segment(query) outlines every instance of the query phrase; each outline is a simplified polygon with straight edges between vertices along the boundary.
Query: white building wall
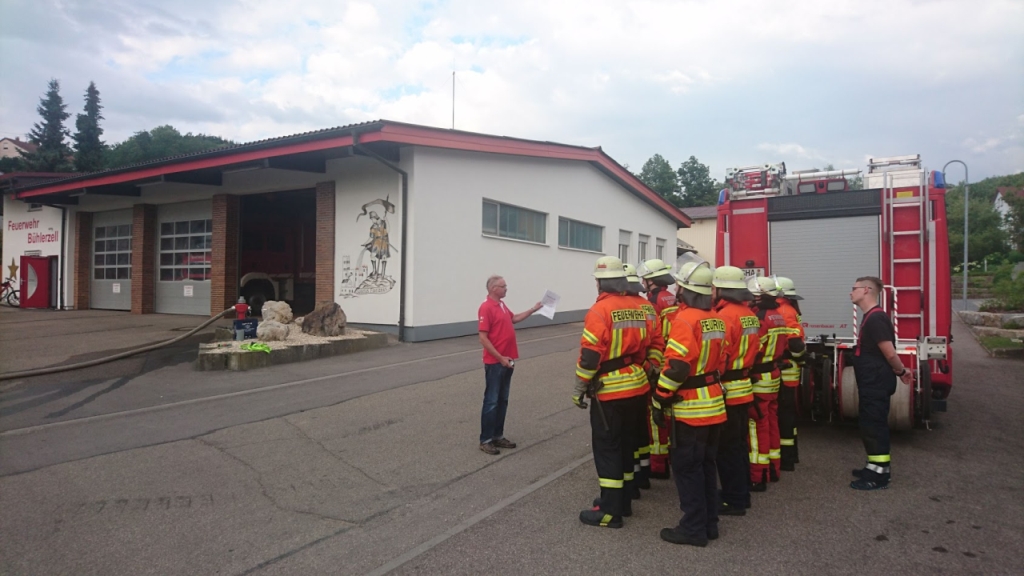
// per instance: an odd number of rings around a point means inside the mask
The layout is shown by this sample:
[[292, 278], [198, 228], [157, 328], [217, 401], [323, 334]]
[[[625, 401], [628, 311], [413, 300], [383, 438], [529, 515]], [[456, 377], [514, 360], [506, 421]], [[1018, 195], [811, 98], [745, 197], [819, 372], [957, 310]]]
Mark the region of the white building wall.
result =
[[712, 218], [708, 219], [694, 220], [690, 228], [680, 228], [677, 233], [677, 237], [693, 246], [697, 251], [699, 255], [710, 262], [714, 262], [717, 237], [716, 232], [716, 219]]
[[[558, 309], [563, 320], [579, 320], [596, 299], [596, 288], [592, 273], [595, 260], [604, 254], [617, 255], [620, 229], [631, 231], [630, 255], [635, 258], [639, 234], [652, 237], [647, 257], [654, 257], [656, 238], [663, 238], [672, 249], [677, 224], [587, 163], [424, 148], [415, 148], [412, 152], [415, 175], [409, 197], [416, 223], [412, 237], [415, 253], [411, 266], [416, 279], [406, 323], [415, 328], [413, 338], [451, 336], [475, 332], [477, 308], [486, 296], [485, 282], [490, 274], [502, 274], [509, 286], [506, 304], [516, 313], [532, 306], [549, 289], [562, 296]], [[538, 244], [482, 235], [482, 201], [486, 199], [546, 213], [546, 243]], [[558, 247], [558, 217], [564, 217], [604, 227], [602, 253]]]
[[[20, 257], [24, 255], [53, 256], [60, 256], [62, 244], [67, 254], [72, 254], [73, 244], [68, 245], [68, 238], [73, 235], [73, 228], [69, 222], [66, 230], [62, 230], [62, 209], [45, 206], [38, 206], [33, 209], [31, 204], [17, 200], [8, 194], [3, 196], [3, 223], [2, 274], [3, 278], [9, 278], [13, 271], [16, 277], [20, 277]], [[71, 258], [66, 256], [62, 265], [67, 265]], [[67, 291], [66, 300], [71, 301], [71, 294]], [[69, 275], [65, 273], [65, 286]]]

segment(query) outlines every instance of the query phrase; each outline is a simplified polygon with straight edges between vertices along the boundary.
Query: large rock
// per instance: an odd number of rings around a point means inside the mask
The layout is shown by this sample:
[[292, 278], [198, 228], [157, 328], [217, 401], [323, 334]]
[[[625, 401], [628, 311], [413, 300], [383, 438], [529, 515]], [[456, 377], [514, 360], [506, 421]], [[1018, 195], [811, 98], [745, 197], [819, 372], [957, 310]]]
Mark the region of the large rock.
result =
[[261, 311], [263, 322], [270, 321], [278, 322], [282, 324], [288, 324], [292, 322], [293, 313], [288, 303], [281, 301], [268, 301], [264, 303]]
[[346, 315], [340, 306], [335, 302], [324, 302], [317, 305], [315, 309], [304, 317], [302, 325], [302, 331], [307, 334], [324, 337], [331, 336], [339, 336], [344, 334], [347, 321]]
[[289, 326], [276, 321], [264, 321], [259, 323], [257, 329], [257, 338], [262, 341], [282, 341], [288, 338], [289, 332]]

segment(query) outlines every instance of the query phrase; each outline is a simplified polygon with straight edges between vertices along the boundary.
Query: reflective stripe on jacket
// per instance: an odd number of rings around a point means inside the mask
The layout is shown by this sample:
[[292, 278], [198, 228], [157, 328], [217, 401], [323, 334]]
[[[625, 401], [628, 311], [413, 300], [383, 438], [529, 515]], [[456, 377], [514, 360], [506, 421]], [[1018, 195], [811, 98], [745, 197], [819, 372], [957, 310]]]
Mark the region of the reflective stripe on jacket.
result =
[[599, 366], [583, 366], [583, 350], [591, 350], [597, 353], [602, 364], [610, 360], [626, 357], [631, 363], [622, 368], [600, 375], [599, 381], [602, 385], [597, 395], [601, 401], [621, 399], [646, 394], [650, 389], [647, 376], [641, 365], [646, 357], [650, 342], [647, 315], [638, 305], [634, 297], [623, 294], [601, 293], [586, 315], [581, 343], [581, 355], [576, 368], [576, 374], [579, 379], [589, 382], [599, 373]]
[[[787, 349], [789, 340], [795, 339], [804, 340], [804, 332], [799, 315], [796, 310], [786, 298], [778, 298], [779, 306], [779, 311], [785, 319], [789, 332], [789, 338], [787, 341]], [[781, 376], [783, 384], [787, 386], [798, 386], [800, 377], [800, 368], [796, 362], [791, 362], [790, 366], [781, 370]], [[802, 352], [793, 356], [794, 360], [800, 357], [806, 352]]]
[[673, 416], [677, 420], [693, 426], [706, 426], [726, 422], [724, 395], [722, 387], [718, 382], [692, 389], [679, 389], [685, 383], [674, 380], [665, 373], [671, 371], [670, 363], [674, 358], [690, 365], [690, 378], [717, 371], [721, 365], [723, 350], [726, 346], [725, 321], [715, 313], [681, 305], [671, 320], [671, 328], [665, 354], [665, 367], [657, 386], [664, 391], [674, 393], [680, 398], [673, 406]]
[[[754, 364], [761, 347], [760, 336], [760, 322], [755, 314], [745, 305], [722, 300], [714, 310], [726, 322], [726, 337], [727, 345], [724, 351], [722, 366], [719, 370], [724, 374], [731, 371], [748, 369]], [[753, 402], [753, 387], [749, 376], [744, 378], [729, 380], [723, 379], [722, 384], [725, 391], [727, 405], [739, 405]]]
[[[761, 349], [757, 359], [757, 363], [764, 363], [778, 361], [787, 349], [789, 329], [784, 318], [778, 309], [761, 309], [756, 312], [761, 324], [759, 330]], [[753, 384], [753, 390], [755, 394], [774, 394], [778, 392], [781, 381], [781, 371], [777, 368], [768, 373], [763, 373]]]

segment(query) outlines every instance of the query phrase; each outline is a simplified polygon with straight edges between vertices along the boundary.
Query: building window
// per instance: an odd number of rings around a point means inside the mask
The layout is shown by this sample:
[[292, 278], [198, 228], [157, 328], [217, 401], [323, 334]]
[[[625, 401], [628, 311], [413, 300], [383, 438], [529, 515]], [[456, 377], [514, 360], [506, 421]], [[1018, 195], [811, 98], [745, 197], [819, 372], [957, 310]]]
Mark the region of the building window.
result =
[[482, 215], [482, 233], [489, 235], [546, 244], [546, 214], [510, 205], [484, 200]]
[[659, 259], [664, 260], [664, 253], [665, 249], [666, 241], [665, 239], [657, 238], [656, 241], [656, 258]]
[[629, 248], [631, 241], [631, 232], [622, 230], [620, 230], [618, 256], [623, 263], [628, 263]]
[[193, 220], [189, 221], [163, 222], [160, 226], [160, 250], [159, 281], [202, 281], [210, 279], [212, 236], [212, 220]]
[[126, 280], [131, 278], [131, 225], [118, 225], [114, 226], [95, 227], [94, 232], [94, 262], [93, 267], [95, 280], [113, 280], [122, 279]]
[[647, 247], [649, 243], [649, 236], [643, 235], [639, 235], [638, 246], [638, 263], [641, 263], [647, 260]]
[[41, 211], [42, 209], [42, 204], [36, 203], [31, 203], [33, 204], [29, 204], [28, 212], [32, 212]]
[[602, 247], [603, 227], [598, 226], [564, 218], [559, 218], [559, 246], [597, 252], [602, 252]]

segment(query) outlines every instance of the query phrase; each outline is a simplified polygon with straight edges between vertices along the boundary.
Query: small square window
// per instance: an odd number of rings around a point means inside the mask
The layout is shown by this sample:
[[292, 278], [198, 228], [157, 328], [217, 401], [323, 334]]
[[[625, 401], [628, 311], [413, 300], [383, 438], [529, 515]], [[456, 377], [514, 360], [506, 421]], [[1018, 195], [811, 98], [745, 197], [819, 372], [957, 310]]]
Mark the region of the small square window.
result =
[[173, 281], [173, 268], [160, 268], [160, 281]]
[[95, 230], [95, 237], [96, 239], [100, 239], [105, 238], [106, 234], [106, 228], [104, 227], [97, 227]]
[[174, 246], [174, 238], [162, 238], [160, 242], [160, 251], [166, 251], [173, 250]]
[[94, 271], [94, 279], [99, 280], [105, 279], [104, 278], [104, 269], [102, 268], [96, 268]]
[[117, 237], [130, 237], [130, 229], [129, 225], [121, 225], [117, 227]]
[[130, 268], [126, 267], [116, 267], [117, 273], [117, 279], [130, 279]]
[[104, 264], [104, 256], [101, 254], [96, 254], [98, 255], [94, 255], [94, 266], [103, 266]]
[[189, 230], [189, 224], [188, 220], [183, 222], [174, 222], [174, 231], [175, 235], [184, 235], [188, 234]]
[[168, 236], [173, 235], [174, 231], [174, 224], [170, 222], [161, 223], [161, 227], [160, 232], [161, 236]]

